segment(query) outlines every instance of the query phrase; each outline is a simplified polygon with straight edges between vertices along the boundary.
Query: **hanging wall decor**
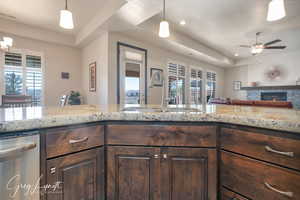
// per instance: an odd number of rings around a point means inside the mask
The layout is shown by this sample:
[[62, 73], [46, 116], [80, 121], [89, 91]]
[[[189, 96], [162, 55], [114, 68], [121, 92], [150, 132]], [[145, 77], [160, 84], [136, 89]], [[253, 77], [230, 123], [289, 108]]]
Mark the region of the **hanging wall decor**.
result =
[[150, 73], [152, 86], [161, 87], [163, 86], [163, 70], [158, 68], [151, 68], [151, 72]]
[[96, 62], [94, 62], [90, 64], [89, 67], [89, 91], [91, 92], [95, 92], [96, 90]]
[[241, 88], [241, 81], [233, 81], [233, 89], [236, 90], [240, 90]]

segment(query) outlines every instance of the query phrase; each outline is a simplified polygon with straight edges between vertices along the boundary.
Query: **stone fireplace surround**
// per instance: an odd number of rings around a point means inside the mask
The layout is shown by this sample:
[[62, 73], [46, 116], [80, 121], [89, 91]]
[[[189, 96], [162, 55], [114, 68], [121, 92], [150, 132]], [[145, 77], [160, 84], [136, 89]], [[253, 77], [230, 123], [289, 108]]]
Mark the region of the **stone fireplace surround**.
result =
[[247, 90], [247, 100], [262, 100], [262, 92], [263, 94], [270, 93], [276, 94], [283, 93], [281, 94], [286, 93], [286, 101], [291, 102], [292, 102], [294, 108], [299, 109], [300, 109], [300, 89], [294, 90], [293, 89], [289, 90], [290, 89], [284, 90], [279, 90], [259, 89], [250, 89], [252, 90]]

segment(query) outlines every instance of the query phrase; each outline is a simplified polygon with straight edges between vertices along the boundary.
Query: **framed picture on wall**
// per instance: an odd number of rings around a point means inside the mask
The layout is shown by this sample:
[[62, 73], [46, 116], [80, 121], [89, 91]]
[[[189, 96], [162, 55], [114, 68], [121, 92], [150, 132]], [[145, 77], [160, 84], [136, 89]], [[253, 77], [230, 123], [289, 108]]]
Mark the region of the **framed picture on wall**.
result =
[[89, 91], [94, 92], [96, 92], [96, 62], [92, 62], [94, 63], [89, 64]]
[[161, 69], [155, 68], [151, 68], [150, 74], [150, 78], [151, 82], [150, 84], [151, 86], [162, 87], [163, 85], [163, 70]]
[[236, 90], [240, 90], [241, 88], [241, 81], [233, 81], [233, 89]]

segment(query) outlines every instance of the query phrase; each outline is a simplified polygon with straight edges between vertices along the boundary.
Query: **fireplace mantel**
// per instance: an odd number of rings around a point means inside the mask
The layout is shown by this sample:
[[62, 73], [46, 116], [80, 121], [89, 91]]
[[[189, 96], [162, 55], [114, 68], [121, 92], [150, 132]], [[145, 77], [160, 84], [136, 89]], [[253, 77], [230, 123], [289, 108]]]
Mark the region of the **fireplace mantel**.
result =
[[287, 85], [285, 86], [264, 86], [248, 87], [241, 87], [241, 90], [300, 90], [300, 85]]

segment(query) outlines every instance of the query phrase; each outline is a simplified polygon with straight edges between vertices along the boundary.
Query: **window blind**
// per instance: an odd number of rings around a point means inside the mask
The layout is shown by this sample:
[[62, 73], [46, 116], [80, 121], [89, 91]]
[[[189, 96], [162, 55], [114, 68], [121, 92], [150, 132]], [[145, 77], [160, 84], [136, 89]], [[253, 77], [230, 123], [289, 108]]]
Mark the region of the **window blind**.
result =
[[207, 72], [207, 80], [210, 81], [216, 81], [216, 73], [212, 72]]
[[168, 70], [169, 76], [177, 76], [177, 64], [170, 63], [168, 67]]
[[208, 102], [210, 98], [215, 98], [216, 96], [216, 83], [217, 77], [216, 73], [212, 72], [207, 72], [207, 87], [206, 85], [207, 91], [207, 100]]
[[32, 96], [33, 101], [35, 104], [39, 104], [41, 102], [42, 94], [42, 72], [39, 70], [26, 69], [26, 94]]
[[7, 52], [5, 54], [5, 65], [8, 66], [22, 66], [22, 55], [17, 53], [13, 53]]
[[39, 56], [26, 55], [26, 67], [31, 68], [41, 68], [41, 57]]
[[28, 95], [32, 96], [33, 102], [36, 105], [40, 105], [42, 100], [43, 79], [42, 68], [42, 57], [37, 55], [33, 55], [22, 53], [18, 53], [6, 52], [4, 55], [4, 68], [5, 90], [5, 94], [10, 95]]
[[200, 70], [195, 69], [191, 68], [190, 81], [190, 104], [201, 104], [202, 102], [202, 71]]
[[169, 100], [170, 98], [169, 104], [184, 104], [185, 100], [185, 85], [186, 67], [184, 66], [179, 64], [169, 63], [168, 66], [168, 82]]

